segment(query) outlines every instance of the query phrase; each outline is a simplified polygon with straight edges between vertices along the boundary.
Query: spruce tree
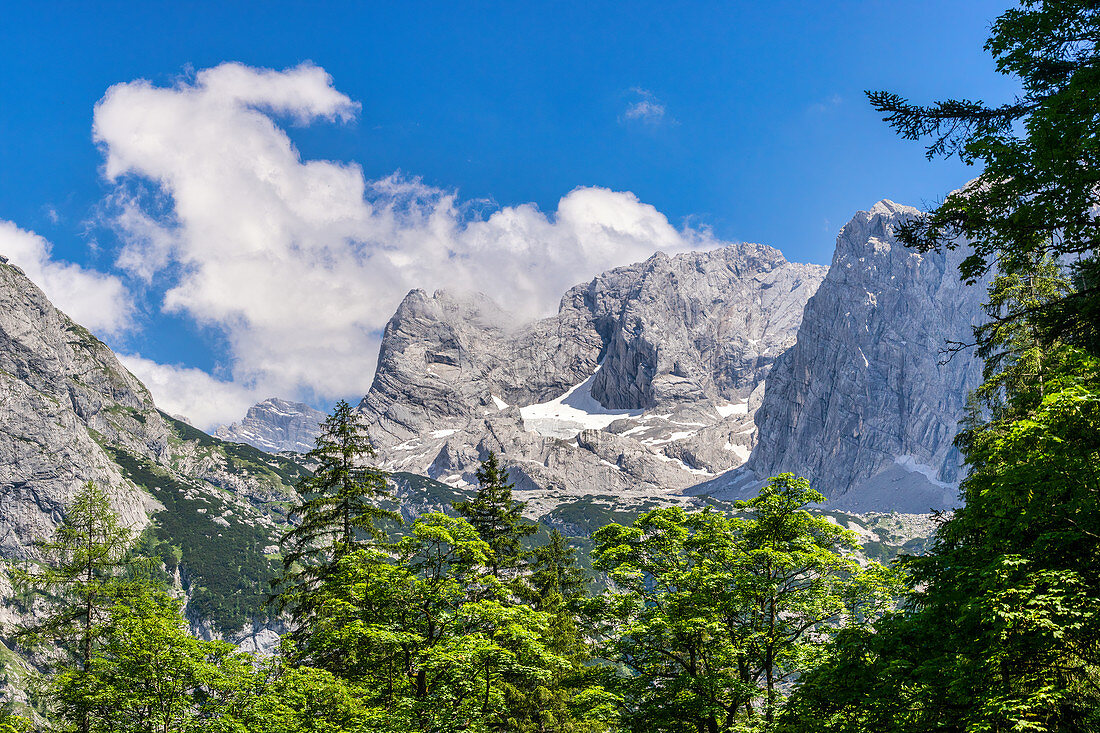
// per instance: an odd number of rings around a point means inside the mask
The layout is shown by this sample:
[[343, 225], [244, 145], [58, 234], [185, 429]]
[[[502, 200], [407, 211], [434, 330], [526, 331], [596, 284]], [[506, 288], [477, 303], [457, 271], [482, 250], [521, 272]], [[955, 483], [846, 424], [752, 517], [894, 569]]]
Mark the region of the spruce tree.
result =
[[312, 614], [311, 596], [343, 557], [358, 549], [384, 543], [383, 533], [377, 524], [385, 518], [400, 523], [400, 515], [379, 506], [380, 502], [390, 496], [387, 484], [388, 473], [366, 464], [375, 454], [365, 427], [347, 402], [341, 400], [321, 426], [322, 430], [307, 458], [318, 465], [313, 474], [302, 478], [295, 487], [301, 501], [288, 512], [296, 526], [283, 536], [284, 575], [274, 583], [278, 591], [274, 598], [281, 608], [289, 608], [299, 622]]
[[490, 451], [487, 459], [483, 461], [476, 474], [479, 484], [477, 495], [472, 501], [453, 503], [455, 510], [467, 519], [490, 549], [489, 567], [494, 577], [500, 578], [503, 571], [513, 570], [519, 567], [523, 558], [522, 539], [534, 533], [538, 527], [524, 521], [521, 514], [525, 504], [512, 500], [513, 484], [508, 481], [507, 473], [500, 464], [495, 453]]
[[547, 599], [554, 595], [560, 596], [563, 601], [568, 603], [580, 597], [584, 594], [588, 581], [586, 574], [577, 564], [575, 548], [571, 546], [559, 530], [553, 529], [548, 544], [536, 548], [532, 551], [531, 576], [531, 584], [537, 594], [539, 608], [545, 605]]
[[38, 615], [38, 621], [24, 630], [21, 635], [27, 642], [46, 640], [71, 654], [78, 662], [81, 669], [86, 669], [93, 652], [101, 623], [106, 619], [109, 608], [115, 603], [120, 586], [121, 564], [131, 544], [132, 533], [118, 522], [102, 489], [89, 480], [76, 494], [52, 540], [36, 543], [45, 560], [37, 571], [16, 571], [17, 582], [40, 592], [48, 600], [46, 612]]

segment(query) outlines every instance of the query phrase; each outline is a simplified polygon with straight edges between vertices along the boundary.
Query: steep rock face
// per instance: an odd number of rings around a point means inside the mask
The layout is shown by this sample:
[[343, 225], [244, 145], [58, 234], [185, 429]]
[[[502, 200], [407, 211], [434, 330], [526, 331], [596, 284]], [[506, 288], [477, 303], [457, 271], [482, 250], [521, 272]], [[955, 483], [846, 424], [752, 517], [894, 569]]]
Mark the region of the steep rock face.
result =
[[[299, 465], [240, 444], [224, 443], [158, 411], [145, 387], [120, 364], [108, 347], [53, 306], [21, 270], [0, 257], [0, 560], [38, 557], [35, 541], [51, 538], [79, 486], [91, 479], [107, 493], [113, 510], [135, 533], [147, 527], [161, 541], [182, 547], [179, 574], [190, 579], [187, 588], [192, 620], [232, 637], [241, 625], [256, 626], [269, 580], [277, 571], [277, 559], [267, 552], [279, 535], [292, 482], [304, 471]], [[236, 573], [223, 572], [230, 557]]]
[[309, 452], [314, 446], [316, 437], [320, 434], [319, 426], [326, 418], [326, 414], [305, 404], [274, 398], [270, 398], [251, 407], [242, 422], [219, 427], [214, 435], [223, 440], [248, 444], [267, 452], [291, 451], [301, 453]]
[[565, 301], [578, 310], [588, 310], [607, 347], [602, 368], [592, 387], [593, 396], [608, 408], [637, 409], [672, 403], [745, 399], [764, 377], [776, 357], [789, 345], [791, 333], [797, 328], [804, 303], [820, 283], [824, 267], [788, 263], [777, 250], [761, 245], [744, 244], [711, 252], [686, 254], [673, 258], [657, 255], [636, 268], [619, 268], [567, 293]]
[[33, 540], [50, 536], [79, 485], [90, 480], [110, 489], [111, 505], [127, 525], [138, 527], [146, 523], [143, 496], [126, 483], [101, 443], [109, 441], [144, 455], [161, 455], [167, 443], [167, 430], [144, 386], [124, 369], [106, 346], [55, 308], [19, 269], [0, 258], [0, 556], [25, 557], [30, 553]]
[[828, 276], [806, 307], [796, 342], [773, 366], [756, 420], [759, 439], [746, 466], [701, 488], [720, 496], [732, 497], [747, 493], [764, 477], [788, 470], [805, 476], [830, 499], [829, 506], [848, 510], [922, 512], [956, 506], [961, 460], [952, 443], [968, 392], [980, 382], [980, 362], [965, 350], [944, 363], [947, 341], [969, 342], [972, 325], [980, 321], [984, 287], [960, 283], [957, 268], [962, 252], [920, 254], [906, 248], [893, 237], [892, 228], [902, 218], [919, 215], [918, 210], [882, 200], [868, 212], [860, 212], [841, 230]]
[[642, 263], [609, 271], [565, 293], [557, 315], [520, 326], [488, 297], [411, 291], [387, 325], [373, 385], [360, 405], [387, 468], [425, 473], [457, 487], [471, 482], [478, 462], [488, 450], [500, 451], [535, 513], [566, 497], [589, 494], [621, 497], [627, 504], [658, 496], [669, 497], [701, 479], [741, 463], [748, 455], [754, 432], [751, 416], [762, 394], [761, 385], [773, 361], [791, 345], [804, 304], [825, 275], [824, 267], [788, 263], [775, 248], [740, 243], [720, 249], [670, 257], [659, 253]]
[[384, 434], [403, 441], [452, 420], [466, 420], [498, 406], [493, 397], [510, 402], [537, 401], [542, 397], [565, 391], [595, 368], [602, 343], [587, 322], [568, 317], [554, 323], [539, 322], [528, 328], [516, 328], [513, 318], [484, 294], [460, 295], [441, 290], [430, 296], [422, 290], [411, 290], [385, 328], [375, 379], [359, 408], [377, 427], [371, 432], [377, 441]]

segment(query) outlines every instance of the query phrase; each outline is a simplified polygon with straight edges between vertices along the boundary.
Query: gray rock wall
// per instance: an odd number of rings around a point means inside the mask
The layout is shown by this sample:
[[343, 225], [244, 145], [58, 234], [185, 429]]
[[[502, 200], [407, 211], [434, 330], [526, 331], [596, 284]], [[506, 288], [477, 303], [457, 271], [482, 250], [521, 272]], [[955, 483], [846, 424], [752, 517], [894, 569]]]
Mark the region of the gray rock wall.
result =
[[918, 254], [897, 242], [892, 229], [902, 218], [919, 215], [918, 210], [882, 200], [868, 212], [859, 212], [840, 232], [831, 268], [820, 288], [807, 304], [795, 345], [777, 360], [768, 379], [763, 403], [755, 417], [760, 436], [749, 460], [742, 469], [709, 486], [718, 496], [744, 494], [755, 479], [789, 471], [803, 475], [830, 498], [830, 506], [857, 511], [897, 511], [920, 512], [956, 506], [961, 457], [952, 445], [968, 392], [980, 383], [981, 364], [971, 351], [960, 352], [944, 364], [947, 341], [969, 342], [972, 325], [981, 321], [985, 287], [963, 285], [956, 270], [964, 252]]
[[824, 267], [788, 263], [776, 249], [756, 244], [738, 244], [719, 249], [670, 257], [659, 253], [641, 263], [606, 272], [564, 294], [556, 316], [520, 325], [487, 296], [411, 291], [386, 327], [372, 387], [359, 406], [387, 468], [423, 473], [458, 487], [471, 483], [478, 462], [488, 450], [499, 451], [536, 512], [574, 495], [601, 494], [629, 503], [684, 500], [681, 489], [744, 461], [754, 437], [751, 412], [759, 402], [762, 383], [775, 359], [792, 344], [803, 306], [825, 275]]
[[119, 443], [144, 456], [164, 452], [168, 433], [145, 387], [124, 368], [104, 344], [52, 306], [44, 294], [16, 267], [0, 261], [0, 557], [19, 558], [34, 555], [33, 541], [50, 537], [77, 489], [89, 479], [108, 490], [113, 508], [127, 525], [138, 527], [147, 523], [144, 496], [126, 483], [100, 442]]

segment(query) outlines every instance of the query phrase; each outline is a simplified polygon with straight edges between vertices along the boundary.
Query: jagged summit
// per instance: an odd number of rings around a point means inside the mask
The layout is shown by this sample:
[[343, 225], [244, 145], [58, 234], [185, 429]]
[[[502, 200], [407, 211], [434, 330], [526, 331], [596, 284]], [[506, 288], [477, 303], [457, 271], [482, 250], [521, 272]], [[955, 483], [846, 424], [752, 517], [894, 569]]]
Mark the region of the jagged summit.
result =
[[411, 291], [387, 325], [373, 384], [360, 406], [387, 466], [430, 475], [458, 486], [470, 481], [480, 456], [490, 449], [501, 452], [535, 511], [572, 495], [603, 494], [631, 503], [664, 496], [741, 462], [748, 455], [754, 432], [749, 418], [763, 392], [761, 385], [773, 361], [792, 344], [803, 306], [825, 274], [824, 267], [789, 263], [777, 249], [757, 244], [735, 244], [720, 249], [669, 256], [658, 253], [643, 262], [606, 272], [564, 293], [557, 315], [519, 326], [486, 297]]
[[[269, 580], [277, 571], [265, 548], [277, 545], [278, 529], [294, 481], [304, 471], [291, 461], [268, 455], [247, 446], [224, 443], [159, 411], [142, 383], [125, 369], [108, 347], [53, 306], [40, 289], [16, 267], [0, 261], [0, 560], [38, 558], [37, 542], [51, 537], [80, 485], [92, 480], [108, 494], [113, 511], [135, 532], [152, 532], [150, 540], [179, 547], [178, 577], [188, 579], [184, 593], [193, 630], [207, 636], [215, 632], [238, 640], [248, 649], [272, 648], [277, 639], [273, 630], [247, 617], [254, 612], [258, 619]], [[7, 605], [0, 612], [4, 623], [19, 623], [16, 610]], [[0, 594], [10, 589], [0, 566]]]
[[903, 217], [910, 217], [921, 216], [922, 212], [917, 208], [903, 204], [897, 203], [887, 198], [883, 198], [877, 202], [867, 211], [862, 211], [858, 212], [854, 215], [853, 219], [860, 217], [872, 217], [883, 215], [894, 218]]
[[603, 495], [611, 505], [685, 501], [684, 491], [736, 498], [749, 494], [766, 476], [790, 470], [808, 476], [840, 509], [921, 512], [955, 505], [960, 459], [951, 444], [967, 393], [979, 381], [980, 365], [966, 354], [939, 365], [946, 339], [964, 340], [981, 313], [982, 288], [962, 285], [955, 269], [963, 253], [916, 253], [896, 241], [894, 227], [920, 210], [884, 199], [853, 216], [838, 235], [831, 268], [790, 263], [773, 247], [747, 243], [671, 256], [658, 252], [644, 261], [605, 272], [563, 293], [557, 315], [524, 324], [488, 295], [411, 290], [386, 326], [372, 387], [359, 406], [386, 467], [426, 474], [458, 488], [472, 482], [477, 462], [491, 449], [501, 454], [534, 514], [585, 496]]
[[219, 427], [214, 433], [216, 437], [230, 441], [244, 443], [269, 452], [290, 451], [304, 453], [312, 449], [319, 432], [319, 424], [325, 420], [326, 414], [303, 403], [289, 401], [277, 398], [268, 398], [250, 408], [240, 423]]
[[808, 301], [795, 345], [774, 364], [756, 421], [760, 437], [746, 466], [696, 489], [727, 497], [745, 496], [765, 477], [788, 470], [806, 476], [829, 498], [832, 507], [856, 511], [924, 512], [956, 506], [961, 459], [951, 443], [969, 391], [980, 382], [981, 362], [964, 352], [944, 363], [943, 350], [949, 340], [966, 342], [980, 317], [984, 288], [960, 283], [957, 267], [963, 251], [918, 253], [897, 242], [892, 227], [920, 211], [883, 199], [868, 211], [858, 212], [840, 232], [829, 273], [813, 298]]

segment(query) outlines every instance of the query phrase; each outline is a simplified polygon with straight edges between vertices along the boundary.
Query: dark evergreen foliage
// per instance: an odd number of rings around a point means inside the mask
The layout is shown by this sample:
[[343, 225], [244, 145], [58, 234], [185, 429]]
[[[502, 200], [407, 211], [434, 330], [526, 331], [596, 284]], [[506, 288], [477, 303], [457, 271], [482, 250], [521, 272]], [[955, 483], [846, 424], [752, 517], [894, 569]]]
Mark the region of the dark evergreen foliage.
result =
[[560, 597], [568, 604], [584, 595], [589, 583], [589, 578], [577, 563], [576, 550], [557, 529], [552, 529], [547, 544], [534, 548], [532, 554], [530, 582], [538, 599], [545, 599], [555, 595]]
[[512, 499], [514, 485], [508, 481], [507, 473], [500, 464], [496, 454], [490, 451], [488, 456], [482, 463], [476, 474], [479, 484], [477, 495], [470, 501], [454, 503], [455, 510], [470, 523], [490, 549], [489, 566], [494, 576], [500, 578], [503, 572], [517, 569], [523, 558], [522, 539], [536, 532], [538, 527], [522, 518], [523, 504]]
[[312, 596], [343, 557], [359, 549], [384, 544], [384, 535], [378, 524], [382, 520], [401, 522], [399, 514], [379, 507], [381, 502], [389, 498], [386, 473], [366, 463], [376, 455], [359, 416], [346, 401], [341, 400], [323, 424], [314, 449], [305, 458], [317, 464], [314, 473], [299, 480], [295, 488], [302, 500], [288, 512], [295, 525], [282, 539], [284, 574], [275, 584], [277, 591], [275, 598], [281, 608], [288, 609], [300, 624], [314, 611]]
[[[166, 508], [158, 513], [150, 530], [161, 550], [158, 554], [168, 570], [174, 572], [178, 561], [180, 574], [190, 593], [189, 610], [194, 616], [209, 620], [218, 631], [230, 632], [253, 620], [267, 617], [263, 610], [267, 596], [264, 590], [278, 570], [278, 562], [263, 553], [273, 542], [270, 530], [262, 524], [252, 524], [230, 514], [226, 527], [212, 521], [226, 513], [230, 505], [215, 494], [196, 491], [196, 487], [175, 479], [152, 462], [119, 449], [112, 449], [109, 453], [127, 478], [147, 491]], [[178, 548], [178, 559], [173, 556], [173, 548]]]

